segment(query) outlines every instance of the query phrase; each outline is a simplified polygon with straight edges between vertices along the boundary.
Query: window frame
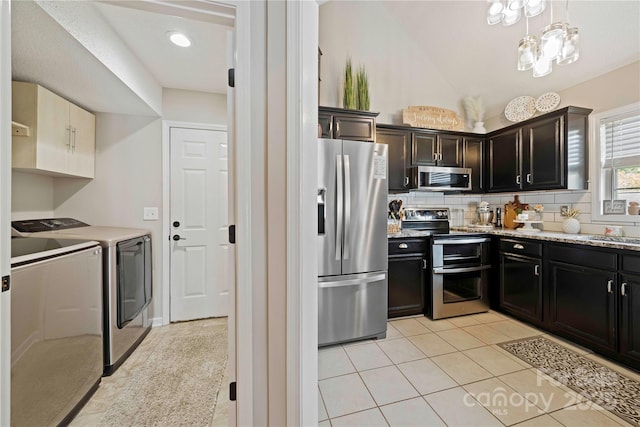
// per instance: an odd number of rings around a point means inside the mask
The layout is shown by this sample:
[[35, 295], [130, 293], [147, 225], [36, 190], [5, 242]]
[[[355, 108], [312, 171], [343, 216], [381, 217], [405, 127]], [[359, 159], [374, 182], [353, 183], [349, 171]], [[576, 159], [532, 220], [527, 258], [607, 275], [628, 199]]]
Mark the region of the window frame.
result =
[[630, 225], [640, 223], [640, 214], [635, 218], [629, 214], [621, 215], [606, 215], [601, 213], [602, 203], [602, 198], [606, 191], [603, 187], [605, 183], [603, 169], [601, 168], [602, 160], [602, 153], [600, 135], [600, 122], [609, 117], [623, 114], [631, 111], [640, 109], [640, 101], [634, 103], [601, 112], [590, 116], [589, 125], [591, 162], [590, 167], [591, 171], [589, 176], [593, 177], [591, 189], [592, 195], [592, 213], [591, 215], [593, 223], [622, 223], [622, 225]]

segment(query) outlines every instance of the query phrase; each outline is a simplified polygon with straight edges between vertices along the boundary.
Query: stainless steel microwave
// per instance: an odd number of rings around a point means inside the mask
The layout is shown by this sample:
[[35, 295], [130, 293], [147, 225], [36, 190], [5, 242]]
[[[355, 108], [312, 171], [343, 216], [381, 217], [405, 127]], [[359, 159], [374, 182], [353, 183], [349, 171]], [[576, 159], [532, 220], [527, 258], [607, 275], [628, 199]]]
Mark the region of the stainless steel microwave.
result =
[[430, 191], [469, 191], [472, 189], [471, 176], [471, 168], [442, 167], [434, 166], [418, 166], [418, 185], [417, 190]]

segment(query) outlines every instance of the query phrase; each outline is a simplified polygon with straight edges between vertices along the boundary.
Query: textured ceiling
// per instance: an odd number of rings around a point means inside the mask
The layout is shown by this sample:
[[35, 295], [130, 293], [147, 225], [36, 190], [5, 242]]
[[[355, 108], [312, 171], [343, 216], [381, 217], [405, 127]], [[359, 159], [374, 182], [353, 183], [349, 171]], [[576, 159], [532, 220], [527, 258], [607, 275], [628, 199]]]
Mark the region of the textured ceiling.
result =
[[[569, 3], [571, 23], [580, 28], [581, 56], [578, 62], [564, 67], [557, 66], [551, 75], [534, 80], [528, 72], [518, 72], [515, 68], [517, 42], [525, 33], [524, 21], [510, 27], [490, 26], [485, 22], [486, 1], [390, 1], [384, 2], [390, 19], [399, 20], [415, 40], [424, 40], [421, 50], [412, 55], [428, 55], [448, 82], [461, 96], [491, 94], [487, 113], [497, 112], [513, 97], [523, 94], [535, 95], [550, 91], [560, 91], [634, 61], [640, 60], [640, 0], [617, 1], [573, 0]], [[226, 75], [226, 40], [230, 19], [213, 23], [175, 12], [179, 17], [115, 5], [120, 2], [93, 2], [98, 11], [155, 78], [162, 87], [218, 93], [225, 93]], [[12, 53], [14, 78], [39, 82], [90, 110], [134, 114], [154, 114], [140, 99], [32, 1], [13, 1], [12, 6]], [[166, 31], [181, 29], [194, 38], [193, 49], [180, 49], [167, 43]], [[550, 20], [549, 13], [530, 21], [531, 32], [535, 33]], [[556, 20], [565, 18], [565, 1], [554, 1]], [[167, 5], [169, 1], [121, 2], [122, 5]], [[362, 12], [366, 13], [367, 2], [362, 0]], [[185, 1], [173, 3], [186, 5]]]

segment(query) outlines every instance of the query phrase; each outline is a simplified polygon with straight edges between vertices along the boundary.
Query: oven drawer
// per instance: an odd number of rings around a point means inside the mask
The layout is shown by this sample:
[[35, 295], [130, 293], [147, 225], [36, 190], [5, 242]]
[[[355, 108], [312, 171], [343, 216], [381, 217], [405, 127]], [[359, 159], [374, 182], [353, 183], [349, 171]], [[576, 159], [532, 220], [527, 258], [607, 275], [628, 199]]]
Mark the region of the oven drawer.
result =
[[515, 239], [500, 239], [500, 252], [505, 253], [509, 253], [528, 256], [539, 258], [542, 257], [542, 243], [539, 243], [525, 240]]
[[413, 238], [409, 239], [388, 239], [388, 255], [418, 254], [422, 254], [427, 252], [428, 240], [427, 238]]

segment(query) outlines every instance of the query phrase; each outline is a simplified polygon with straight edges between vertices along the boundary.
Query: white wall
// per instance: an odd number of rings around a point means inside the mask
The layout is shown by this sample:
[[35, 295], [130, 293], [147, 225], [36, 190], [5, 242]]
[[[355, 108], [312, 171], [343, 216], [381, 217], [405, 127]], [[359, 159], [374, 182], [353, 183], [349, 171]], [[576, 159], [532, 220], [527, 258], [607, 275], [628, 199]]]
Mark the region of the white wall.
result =
[[[640, 60], [595, 78], [559, 92], [561, 99], [560, 108], [570, 105], [594, 109], [593, 114], [605, 111], [636, 102], [640, 99]], [[489, 132], [512, 124], [502, 114], [485, 120], [485, 126]]]
[[162, 165], [161, 120], [157, 118], [99, 113], [96, 116], [96, 163], [95, 178], [91, 180], [68, 178], [54, 178], [54, 214], [58, 217], [73, 217], [93, 225], [113, 226], [148, 229], [152, 231], [154, 274], [152, 317], [161, 316], [162, 301], [161, 250], [160, 244], [162, 237], [161, 221], [143, 221], [143, 207], [158, 207], [161, 211], [162, 201]]
[[182, 121], [195, 123], [218, 124], [223, 125], [227, 125], [227, 114], [226, 95], [165, 88], [163, 91], [163, 120]]
[[453, 110], [463, 117], [459, 102], [460, 97], [441, 74], [437, 65], [424, 55], [413, 55], [414, 52], [422, 50], [419, 40], [412, 39], [404, 23], [392, 17], [393, 2], [366, 1], [366, 10], [359, 1], [332, 1], [323, 4], [320, 8], [319, 46], [323, 52], [321, 61], [319, 105], [338, 107], [342, 107], [342, 92], [343, 74], [347, 56], [351, 57], [353, 67], [365, 66], [369, 77], [371, 105], [370, 110], [380, 112], [378, 123], [402, 124], [402, 109], [412, 105], [424, 105], [426, 99], [432, 105]]
[[19, 220], [45, 218], [50, 218], [54, 216], [53, 205], [54, 207], [54, 178], [49, 176], [16, 171], [12, 171], [11, 215], [11, 220]]

